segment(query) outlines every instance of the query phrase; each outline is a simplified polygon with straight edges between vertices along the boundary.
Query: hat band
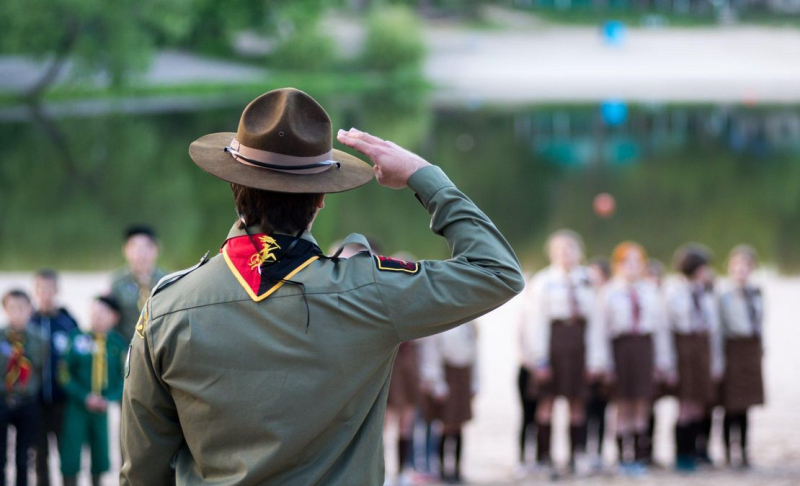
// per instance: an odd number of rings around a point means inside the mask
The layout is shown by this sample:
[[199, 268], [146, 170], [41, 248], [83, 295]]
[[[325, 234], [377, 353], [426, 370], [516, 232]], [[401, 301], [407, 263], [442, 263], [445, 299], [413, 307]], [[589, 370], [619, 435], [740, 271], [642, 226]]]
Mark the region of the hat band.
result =
[[235, 137], [229, 146], [222, 149], [229, 153], [237, 161], [242, 164], [265, 169], [297, 174], [314, 174], [323, 172], [334, 166], [340, 167], [340, 163], [332, 160], [333, 150], [317, 156], [304, 157], [300, 156], [294, 156], [256, 149], [242, 145]]

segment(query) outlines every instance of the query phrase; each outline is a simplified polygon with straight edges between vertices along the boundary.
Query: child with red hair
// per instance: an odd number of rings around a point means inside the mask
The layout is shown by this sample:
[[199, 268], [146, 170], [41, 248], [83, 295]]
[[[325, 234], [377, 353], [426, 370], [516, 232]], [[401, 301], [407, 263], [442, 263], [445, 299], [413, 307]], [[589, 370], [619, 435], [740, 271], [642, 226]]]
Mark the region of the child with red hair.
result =
[[604, 374], [614, 389], [613, 396], [617, 411], [617, 438], [621, 472], [634, 475], [646, 472], [645, 465], [650, 447], [647, 430], [657, 379], [671, 374], [670, 345], [664, 306], [657, 286], [647, 278], [647, 256], [643, 247], [636, 242], [624, 242], [615, 247], [612, 258], [613, 279], [599, 292], [590, 337], [598, 344], [589, 348], [596, 351], [590, 355], [590, 371]]

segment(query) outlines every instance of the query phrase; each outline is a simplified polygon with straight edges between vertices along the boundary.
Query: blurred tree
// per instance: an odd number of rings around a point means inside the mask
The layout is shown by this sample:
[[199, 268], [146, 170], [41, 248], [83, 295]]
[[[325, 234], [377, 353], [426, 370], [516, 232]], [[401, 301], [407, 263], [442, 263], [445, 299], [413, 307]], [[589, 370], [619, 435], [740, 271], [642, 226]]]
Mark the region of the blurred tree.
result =
[[329, 33], [319, 28], [320, 17], [325, 8], [331, 5], [332, 1], [320, 0], [285, 0], [277, 2], [270, 2], [269, 10], [265, 25], [261, 26], [264, 33], [274, 38], [277, 42], [274, 50], [269, 57], [273, 67], [304, 71], [313, 71], [322, 70], [334, 65], [337, 59], [336, 45]]
[[383, 72], [396, 72], [402, 69], [416, 72], [420, 70], [425, 54], [425, 45], [422, 39], [421, 25], [418, 18], [412, 10], [407, 7], [396, 5], [397, 6], [375, 8], [370, 13], [367, 22], [367, 34], [362, 59], [363, 66]]
[[47, 66], [40, 78], [33, 84], [26, 94], [27, 98], [38, 99], [58, 77], [68, 61], [73, 62], [77, 73], [88, 74], [105, 73], [112, 87], [122, 85], [130, 74], [145, 68], [157, 39], [172, 40], [184, 36], [189, 29], [195, 0], [121, 0], [110, 2], [95, 0], [4, 0], [0, 5], [0, 51], [30, 55], [47, 60]]

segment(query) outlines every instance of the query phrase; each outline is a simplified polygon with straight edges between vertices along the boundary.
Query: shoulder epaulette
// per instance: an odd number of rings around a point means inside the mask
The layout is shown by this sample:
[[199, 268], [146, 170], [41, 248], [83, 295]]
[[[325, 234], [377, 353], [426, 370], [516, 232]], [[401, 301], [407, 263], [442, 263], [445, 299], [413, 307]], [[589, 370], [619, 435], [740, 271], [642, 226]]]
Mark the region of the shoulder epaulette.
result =
[[372, 251], [369, 243], [366, 237], [360, 234], [354, 233], [349, 235], [343, 240], [338, 248], [334, 254], [325, 258], [328, 258], [334, 260], [338, 259], [345, 247], [353, 244], [361, 246], [365, 248], [367, 253], [371, 255]]
[[206, 252], [206, 253], [197, 264], [191, 267], [165, 276], [158, 281], [158, 282], [153, 288], [150, 296], [151, 298], [170, 285], [199, 268], [209, 261], [209, 256], [210, 252]]

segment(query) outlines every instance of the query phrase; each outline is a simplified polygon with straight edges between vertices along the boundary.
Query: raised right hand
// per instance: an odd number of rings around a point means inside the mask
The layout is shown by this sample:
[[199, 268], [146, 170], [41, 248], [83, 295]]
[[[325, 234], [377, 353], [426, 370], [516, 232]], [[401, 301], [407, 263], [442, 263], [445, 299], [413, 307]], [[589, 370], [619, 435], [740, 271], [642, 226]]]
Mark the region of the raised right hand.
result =
[[375, 163], [373, 167], [377, 181], [384, 186], [396, 189], [406, 187], [409, 178], [418, 170], [431, 164], [415, 154], [391, 142], [353, 128], [347, 131], [339, 130], [337, 138], [341, 143], [358, 151], [370, 158]]

